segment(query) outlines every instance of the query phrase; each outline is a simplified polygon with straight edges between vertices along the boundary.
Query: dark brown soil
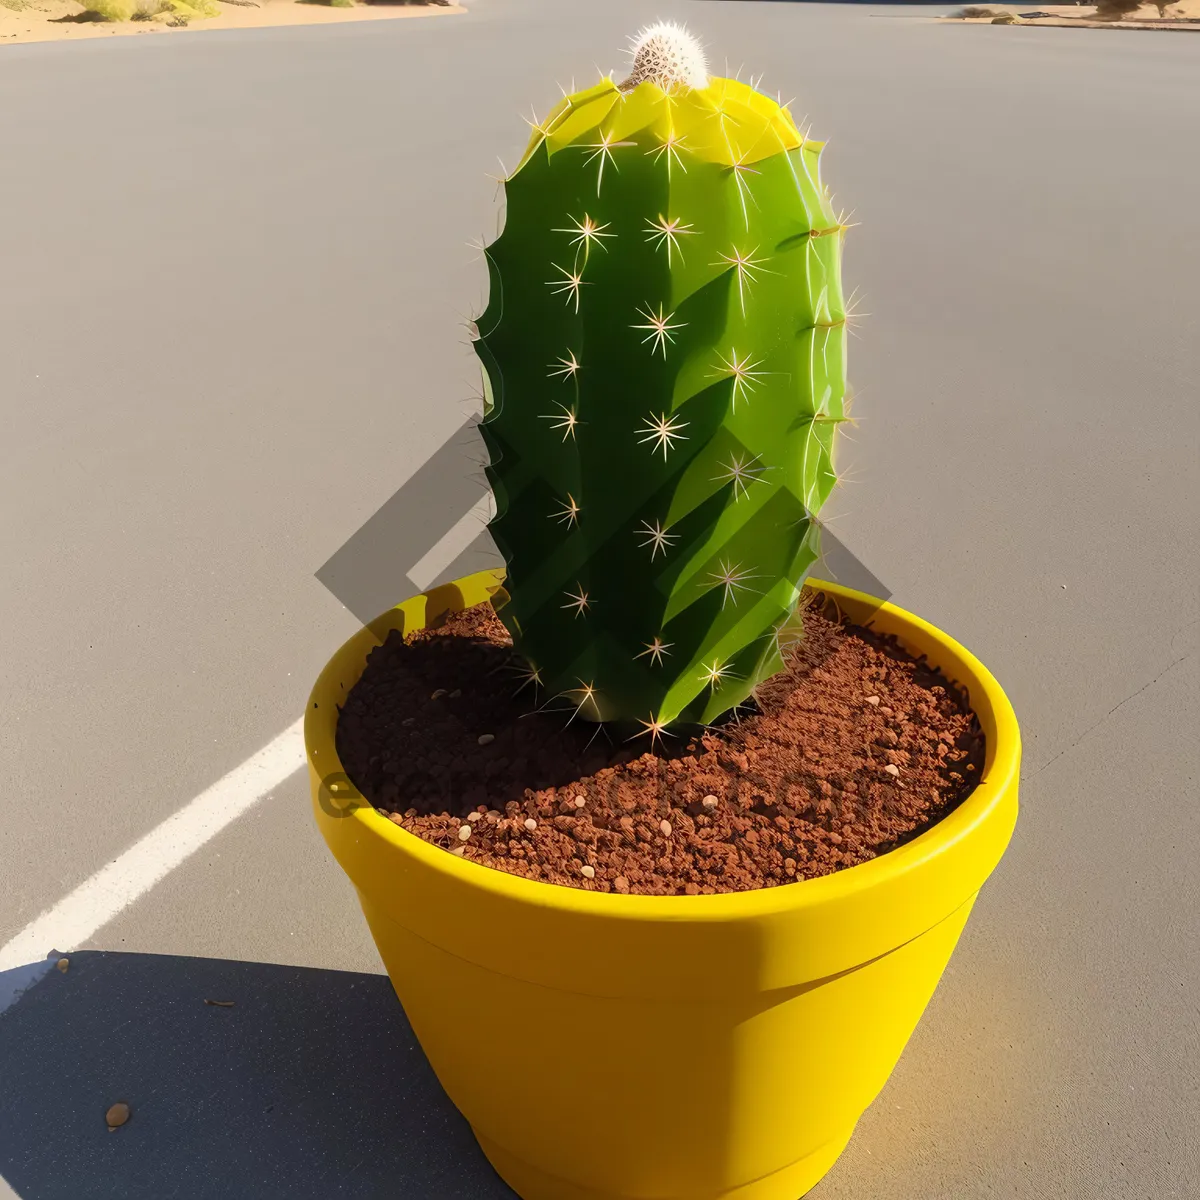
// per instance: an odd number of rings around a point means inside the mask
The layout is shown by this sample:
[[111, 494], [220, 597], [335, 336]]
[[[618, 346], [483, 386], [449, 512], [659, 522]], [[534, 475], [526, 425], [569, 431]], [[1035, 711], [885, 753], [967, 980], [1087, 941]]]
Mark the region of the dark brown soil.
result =
[[340, 716], [336, 744], [346, 772], [365, 798], [396, 823], [439, 847], [499, 870], [570, 887], [654, 895], [743, 891], [815, 877], [870, 860], [919, 834], [957, 805], [972, 789], [983, 766], [984, 737], [958, 689], [898, 647], [893, 639], [841, 623], [830, 606], [808, 605], [802, 641], [789, 652], [789, 669], [760, 686], [756, 703], [722, 725], [692, 738], [666, 738], [652, 753], [645, 738], [613, 745], [606, 730], [579, 720], [566, 724], [571, 711], [519, 687], [508, 635], [489, 604], [454, 615], [441, 628], [390, 638], [372, 652], [361, 680], [351, 691]]

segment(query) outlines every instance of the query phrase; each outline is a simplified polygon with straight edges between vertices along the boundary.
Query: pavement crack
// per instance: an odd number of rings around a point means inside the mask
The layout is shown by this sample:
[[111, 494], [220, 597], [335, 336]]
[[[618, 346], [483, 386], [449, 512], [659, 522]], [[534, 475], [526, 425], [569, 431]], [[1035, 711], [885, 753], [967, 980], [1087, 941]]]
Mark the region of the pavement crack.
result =
[[1026, 783], [1031, 781], [1056, 762], [1083, 742], [1101, 725], [1117, 712], [1123, 706], [1157, 683], [1178, 665], [1193, 656], [1194, 651], [1178, 657], [1149, 681], [1125, 697], [1063, 749], [1029, 775], [1022, 777], [1021, 782]]

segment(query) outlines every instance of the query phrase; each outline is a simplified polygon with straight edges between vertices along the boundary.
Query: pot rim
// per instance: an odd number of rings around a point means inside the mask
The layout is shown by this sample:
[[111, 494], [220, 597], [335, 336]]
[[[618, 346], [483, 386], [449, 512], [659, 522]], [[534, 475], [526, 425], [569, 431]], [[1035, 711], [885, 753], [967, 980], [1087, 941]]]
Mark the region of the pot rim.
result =
[[[650, 896], [600, 892], [512, 875], [452, 854], [397, 826], [366, 801], [331, 819], [358, 843], [365, 839], [381, 843], [458, 886], [490, 894], [509, 902], [562, 910], [606, 919], [735, 922], [839, 904], [852, 896], [889, 885], [952, 850], [1002, 813], [1017, 785], [1020, 762], [1020, 733], [1014, 709], [996, 679], [976, 657], [941, 630], [900, 607], [838, 584], [810, 578], [804, 586], [832, 597], [851, 620], [895, 635], [910, 653], [921, 654], [966, 692], [986, 737], [985, 764], [976, 788], [951, 812], [913, 840], [872, 860], [816, 878], [745, 891], [693, 896]], [[390, 629], [423, 628], [431, 607], [436, 615], [485, 601], [501, 589], [504, 570], [483, 571], [420, 594], [391, 609], [350, 637], [325, 665], [309, 696], [304, 725], [306, 756], [314, 783], [345, 772], [334, 743], [339, 705], [360, 676], [370, 650], [382, 642]]]

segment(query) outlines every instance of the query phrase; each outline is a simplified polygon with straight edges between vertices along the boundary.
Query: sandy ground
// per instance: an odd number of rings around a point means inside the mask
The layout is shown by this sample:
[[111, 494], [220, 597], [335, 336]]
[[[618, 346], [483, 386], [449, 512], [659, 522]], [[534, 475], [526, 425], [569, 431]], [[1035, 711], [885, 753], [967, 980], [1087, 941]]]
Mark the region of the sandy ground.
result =
[[82, 5], [74, 0], [0, 0], [0, 45], [26, 42], [134, 35], [181, 34], [187, 31], [328, 23], [458, 14], [466, 11], [462, 7], [427, 4], [405, 4], [389, 3], [341, 8], [298, 0], [259, 0], [253, 5], [220, 3], [221, 13], [216, 17], [192, 21], [186, 26], [168, 26], [164, 17], [146, 21], [111, 22], [88, 19]]
[[[1168, 5], [1161, 19], [1155, 5], [1147, 4], [1119, 21], [1096, 19], [1096, 8], [1089, 5], [1030, 5], [1026, 6], [982, 4], [973, 7], [985, 8], [996, 14], [1004, 13], [1023, 14], [1035, 12], [1046, 15], [1020, 20], [1019, 24], [1080, 28], [1154, 29], [1161, 31], [1200, 31], [1200, 0], [1183, 0]], [[985, 24], [995, 23], [991, 16], [985, 17], [961, 18], [950, 13], [945, 19], [962, 23]]]

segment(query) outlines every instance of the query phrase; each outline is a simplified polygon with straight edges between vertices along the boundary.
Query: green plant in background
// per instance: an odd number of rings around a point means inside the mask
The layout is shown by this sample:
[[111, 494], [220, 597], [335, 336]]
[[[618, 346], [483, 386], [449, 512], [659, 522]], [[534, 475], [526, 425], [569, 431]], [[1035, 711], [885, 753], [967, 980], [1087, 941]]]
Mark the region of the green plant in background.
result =
[[148, 21], [163, 15], [168, 15], [168, 23], [187, 24], [190, 20], [215, 17], [221, 13], [219, 5], [213, 0], [80, 0], [86, 13], [92, 13], [108, 21]]
[[94, 14], [107, 21], [126, 21], [132, 19], [134, 12], [134, 0], [80, 0], [85, 13]]
[[525, 157], [506, 183], [506, 227], [487, 249], [491, 290], [475, 344], [484, 368], [485, 410], [481, 428], [497, 510], [489, 527], [508, 567], [500, 613], [533, 680], [590, 720], [636, 723], [653, 737], [674, 724], [708, 723], [745, 700], [760, 681], [782, 668], [781, 632], [796, 609], [804, 576], [818, 555], [816, 515], [834, 486], [833, 443], [838, 424], [845, 420], [845, 308], [839, 272], [844, 230], [818, 171], [822, 145], [802, 135], [787, 110], [743, 82], [707, 77], [702, 52], [686, 31], [662, 24], [644, 32], [635, 45], [633, 75], [570, 95], [535, 130]]
[[215, 0], [167, 0], [167, 7], [177, 16], [188, 20], [210, 18], [220, 15], [221, 10]]

